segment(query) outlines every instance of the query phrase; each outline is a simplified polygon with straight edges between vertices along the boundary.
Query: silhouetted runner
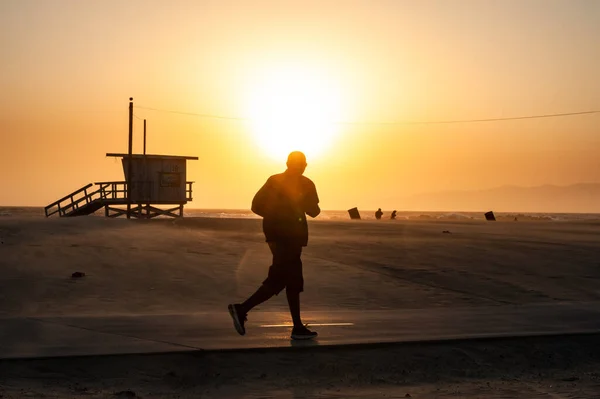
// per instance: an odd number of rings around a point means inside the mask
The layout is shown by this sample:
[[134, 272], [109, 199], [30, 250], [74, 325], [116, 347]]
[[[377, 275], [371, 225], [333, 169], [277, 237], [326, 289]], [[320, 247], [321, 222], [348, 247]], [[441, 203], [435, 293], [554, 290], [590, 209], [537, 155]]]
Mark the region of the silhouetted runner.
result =
[[375, 214], [376, 219], [380, 220], [383, 214], [383, 211], [382, 213], [381, 208], [378, 208], [378, 209]]
[[228, 308], [236, 329], [240, 335], [244, 335], [247, 315], [253, 308], [278, 294], [285, 288], [288, 303], [293, 322], [291, 339], [310, 339], [316, 337], [317, 333], [309, 330], [302, 322], [300, 314], [300, 294], [303, 290], [303, 278], [301, 256], [302, 248], [308, 244], [308, 230], [306, 214], [314, 218], [320, 214], [319, 200], [314, 183], [303, 174], [307, 165], [305, 155], [301, 152], [296, 151], [289, 154], [285, 172], [271, 176], [256, 194], [252, 202], [252, 211], [263, 217], [263, 231], [273, 256], [272, 264], [269, 269], [267, 278], [253, 295], [241, 304], [230, 304]]

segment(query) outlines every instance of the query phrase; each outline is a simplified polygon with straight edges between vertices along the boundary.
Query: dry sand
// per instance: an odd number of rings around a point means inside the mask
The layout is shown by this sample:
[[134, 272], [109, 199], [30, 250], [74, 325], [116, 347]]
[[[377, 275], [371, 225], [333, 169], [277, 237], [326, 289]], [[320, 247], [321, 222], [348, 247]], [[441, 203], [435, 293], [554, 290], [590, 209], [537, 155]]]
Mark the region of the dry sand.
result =
[[[600, 397], [597, 370], [600, 358], [599, 337], [522, 340], [419, 346], [396, 346], [284, 352], [164, 355], [0, 362], [0, 397], [111, 397], [129, 389], [143, 397], [345, 397], [440, 397]], [[391, 309], [426, 309], [434, 307], [463, 307], [562, 301], [598, 301], [600, 297], [600, 222], [559, 222], [317, 221], [310, 222], [311, 238], [303, 256], [306, 286], [302, 299], [304, 309]], [[179, 313], [224, 309], [225, 304], [248, 296], [264, 278], [270, 260], [268, 249], [264, 243], [259, 220], [244, 219], [118, 220], [90, 217], [59, 219], [4, 217], [0, 219], [0, 316], [27, 316]], [[261, 307], [270, 310], [286, 310], [285, 298], [279, 296]], [[86, 278], [70, 279], [74, 271], [86, 272]]]
[[42, 398], [57, 397], [115, 398], [124, 397], [165, 398], [294, 398], [439, 398], [596, 398], [600, 396], [600, 339], [595, 335], [573, 338], [527, 338], [479, 342], [460, 342], [451, 344], [391, 345], [376, 347], [350, 348], [343, 347], [302, 350], [204, 353], [94, 357], [12, 361], [0, 361], [0, 394], [5, 398], [38, 397]]

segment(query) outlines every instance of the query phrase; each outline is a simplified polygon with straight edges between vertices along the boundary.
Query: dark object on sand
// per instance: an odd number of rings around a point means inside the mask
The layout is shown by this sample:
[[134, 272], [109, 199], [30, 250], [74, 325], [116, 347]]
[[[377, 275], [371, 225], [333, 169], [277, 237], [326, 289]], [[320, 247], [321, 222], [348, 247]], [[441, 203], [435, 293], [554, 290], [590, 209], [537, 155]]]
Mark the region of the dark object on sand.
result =
[[355, 208], [349, 209], [348, 212], [350, 216], [351, 219], [361, 219], [359, 212], [356, 206]]
[[390, 218], [394, 220], [395, 218], [396, 220], [396, 216], [397, 212], [395, 209], [391, 214]]
[[83, 272], [74, 272], [71, 277], [74, 278], [81, 278], [85, 276], [85, 273]]
[[120, 397], [130, 398], [137, 397], [137, 396], [135, 392], [130, 390], [125, 390], [127, 391], [122, 391], [114, 393], [115, 396]]
[[571, 382], [580, 380], [579, 379], [579, 377], [574, 376], [572, 377], [563, 378], [562, 381]]
[[452, 234], [449, 230], [446, 230], [442, 231], [442, 233], [447, 234]]
[[485, 213], [485, 217], [487, 221], [496, 221], [496, 219], [494, 215], [493, 211], [490, 211]]
[[375, 214], [376, 219], [380, 220], [383, 214], [383, 211], [382, 213], [381, 208], [378, 208], [378, 209]]

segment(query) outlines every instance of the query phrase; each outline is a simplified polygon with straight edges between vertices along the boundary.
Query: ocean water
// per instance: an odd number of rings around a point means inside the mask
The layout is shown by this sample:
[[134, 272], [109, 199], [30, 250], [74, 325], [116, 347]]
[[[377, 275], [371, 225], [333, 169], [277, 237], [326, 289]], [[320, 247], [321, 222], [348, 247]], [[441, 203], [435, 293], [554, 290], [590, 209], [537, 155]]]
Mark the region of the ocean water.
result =
[[[498, 220], [518, 220], [563, 221], [573, 221], [600, 220], [600, 214], [560, 213], [533, 213], [511, 212], [493, 212]], [[416, 211], [398, 211], [395, 219], [400, 220], [485, 220], [484, 212], [438, 212]], [[184, 215], [191, 217], [234, 218], [260, 218], [249, 210], [220, 210], [184, 209]], [[348, 212], [344, 210], [323, 210], [317, 219], [324, 220], [349, 220]], [[362, 219], [369, 220], [375, 220], [375, 210], [369, 210], [363, 211], [359, 210]], [[389, 219], [391, 211], [383, 210], [384, 214], [382, 219]]]
[[[537, 221], [600, 221], [600, 214], [588, 213], [536, 213], [514, 212], [494, 212], [498, 221], [507, 220], [512, 221], [516, 218], [522, 221], [532, 220]], [[396, 220], [484, 220], [484, 212], [438, 212], [416, 211], [398, 211]], [[191, 217], [256, 219], [260, 218], [249, 210], [221, 209], [202, 209], [184, 208], [184, 217]], [[45, 217], [43, 207], [0, 207], [0, 217]], [[349, 220], [349, 216], [346, 210], [323, 210], [317, 220]], [[359, 210], [362, 219], [369, 220], [375, 219], [375, 210]], [[383, 219], [389, 219], [391, 211], [384, 210]], [[92, 216], [96, 217], [103, 217], [105, 211], [101, 210]]]

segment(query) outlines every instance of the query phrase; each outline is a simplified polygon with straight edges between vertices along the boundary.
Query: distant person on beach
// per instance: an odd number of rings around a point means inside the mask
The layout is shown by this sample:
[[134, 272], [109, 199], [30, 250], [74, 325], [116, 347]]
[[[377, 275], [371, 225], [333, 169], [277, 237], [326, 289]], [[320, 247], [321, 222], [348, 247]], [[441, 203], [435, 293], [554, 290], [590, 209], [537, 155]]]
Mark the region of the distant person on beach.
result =
[[296, 151], [289, 154], [287, 161], [287, 170], [282, 173], [271, 176], [256, 194], [252, 202], [252, 211], [263, 218], [263, 230], [273, 258], [267, 277], [257, 291], [244, 302], [240, 304], [230, 304], [228, 308], [237, 332], [241, 335], [245, 334], [246, 316], [253, 308], [278, 294], [285, 288], [288, 303], [293, 322], [291, 339], [310, 339], [316, 337], [317, 333], [309, 330], [302, 322], [300, 314], [300, 294], [303, 290], [303, 275], [301, 257], [302, 248], [308, 244], [308, 230], [306, 214], [314, 218], [320, 214], [319, 200], [314, 183], [303, 174], [307, 165], [305, 155], [301, 152]]
[[383, 211], [382, 213], [381, 208], [378, 208], [378, 209], [375, 214], [376, 219], [380, 220], [383, 214]]
[[397, 218], [396, 217], [397, 212], [395, 209], [391, 214], [390, 218], [393, 220]]

